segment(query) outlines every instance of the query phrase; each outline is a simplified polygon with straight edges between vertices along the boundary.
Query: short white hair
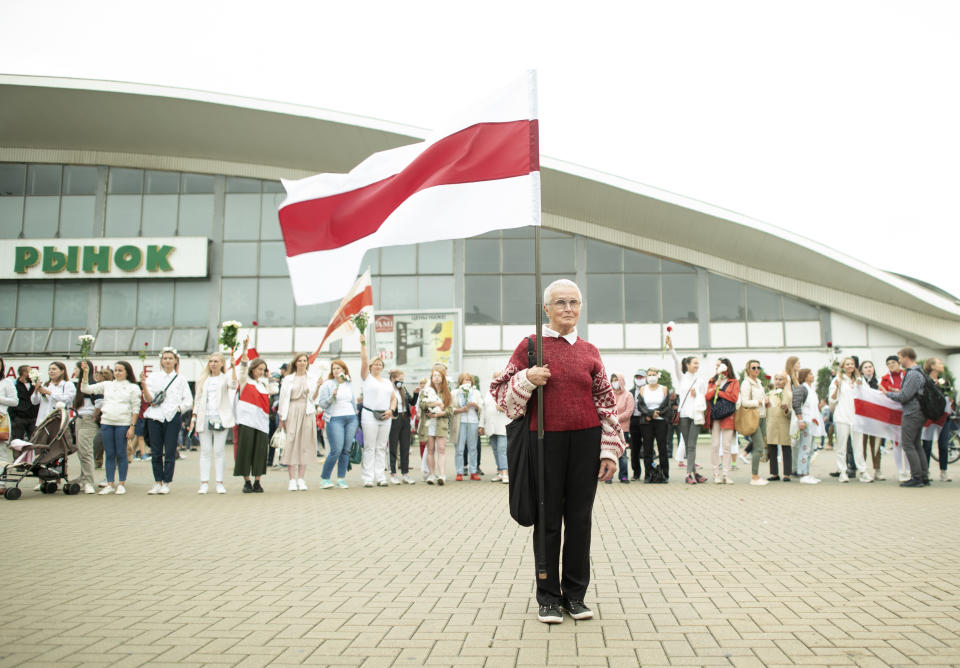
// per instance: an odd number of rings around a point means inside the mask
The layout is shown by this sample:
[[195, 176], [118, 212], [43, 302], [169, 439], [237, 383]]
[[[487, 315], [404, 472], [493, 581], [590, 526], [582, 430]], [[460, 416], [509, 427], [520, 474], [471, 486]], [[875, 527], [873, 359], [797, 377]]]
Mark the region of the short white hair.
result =
[[558, 279], [549, 284], [544, 291], [543, 296], [543, 303], [546, 304], [550, 303], [551, 296], [554, 289], [563, 287], [566, 288], [572, 288], [576, 290], [579, 298], [582, 302], [582, 294], [576, 283], [568, 279]]

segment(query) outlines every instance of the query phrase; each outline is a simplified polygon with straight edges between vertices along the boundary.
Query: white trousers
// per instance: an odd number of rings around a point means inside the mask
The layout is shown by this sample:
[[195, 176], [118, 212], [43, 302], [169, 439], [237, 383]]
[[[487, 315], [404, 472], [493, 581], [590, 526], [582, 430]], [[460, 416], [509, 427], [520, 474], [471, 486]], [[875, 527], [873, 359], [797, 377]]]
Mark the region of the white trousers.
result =
[[222, 483], [224, 479], [224, 453], [228, 430], [214, 431], [208, 429], [198, 434], [200, 445], [200, 482], [209, 482], [211, 454], [215, 463], [215, 480]]
[[385, 471], [386, 467], [387, 452], [391, 420], [376, 420], [369, 411], [365, 410], [361, 424], [364, 442], [361, 470], [361, 478], [364, 483], [386, 481]]
[[852, 424], [836, 422], [834, 424], [835, 435], [834, 444], [837, 466], [837, 470], [841, 473], [847, 472], [847, 455], [848, 439], [852, 434], [853, 451], [855, 463], [858, 473], [862, 474], [866, 471], [866, 467], [862, 449], [863, 434], [852, 429]]

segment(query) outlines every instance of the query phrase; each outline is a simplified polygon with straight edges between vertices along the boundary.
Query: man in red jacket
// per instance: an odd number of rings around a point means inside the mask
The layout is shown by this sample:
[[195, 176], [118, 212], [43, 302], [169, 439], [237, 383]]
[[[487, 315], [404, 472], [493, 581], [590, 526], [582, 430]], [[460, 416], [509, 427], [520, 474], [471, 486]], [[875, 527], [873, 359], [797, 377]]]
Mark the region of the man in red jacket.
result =
[[[898, 355], [891, 355], [886, 358], [886, 365], [889, 372], [882, 377], [880, 381], [880, 386], [885, 392], [899, 391], [901, 388], [906, 371], [902, 368]], [[899, 482], [903, 482], [910, 479], [909, 464], [904, 460], [903, 451], [898, 442], [894, 442], [893, 447], [894, 460], [898, 471]], [[880, 447], [882, 448], [885, 443], [885, 439], [882, 439]]]

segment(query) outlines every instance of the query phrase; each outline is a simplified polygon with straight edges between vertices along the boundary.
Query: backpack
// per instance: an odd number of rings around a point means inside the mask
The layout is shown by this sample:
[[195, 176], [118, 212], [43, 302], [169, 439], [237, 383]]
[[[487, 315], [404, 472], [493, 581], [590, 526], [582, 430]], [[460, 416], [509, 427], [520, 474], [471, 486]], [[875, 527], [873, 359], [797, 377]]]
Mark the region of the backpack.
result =
[[918, 398], [922, 414], [929, 420], [938, 420], [944, 413], [946, 409], [946, 401], [936, 382], [929, 376], [924, 374], [923, 388], [918, 394]]

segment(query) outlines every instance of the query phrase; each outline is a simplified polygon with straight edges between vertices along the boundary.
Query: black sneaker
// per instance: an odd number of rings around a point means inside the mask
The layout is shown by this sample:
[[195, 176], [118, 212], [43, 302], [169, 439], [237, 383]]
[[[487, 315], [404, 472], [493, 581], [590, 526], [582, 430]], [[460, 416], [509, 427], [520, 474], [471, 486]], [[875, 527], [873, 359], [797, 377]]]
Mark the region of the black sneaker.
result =
[[766, 479], [769, 481], [780, 481], [781, 479], [779, 475], [774, 475], [776, 476], [771, 476]]
[[565, 598], [561, 605], [564, 610], [575, 620], [584, 620], [593, 618], [593, 612], [586, 606], [582, 600], [566, 600]]
[[899, 487], [923, 487], [924, 485], [923, 481], [919, 478], [911, 478], [910, 480], [900, 483]]
[[828, 474], [832, 477], [839, 477], [840, 474], [839, 471], [835, 471]]
[[242, 491], [244, 493], [251, 493], [254, 491], [251, 483], [249, 480], [245, 480]]
[[563, 622], [563, 615], [560, 606], [556, 604], [550, 605], [540, 605], [538, 613], [538, 621], [548, 624], [558, 624]]
[[931, 485], [931, 481], [929, 477], [922, 477], [922, 482], [924, 486], [929, 486]]
[[252, 490], [255, 493], [262, 493], [265, 491], [264, 490], [259, 480], [255, 480], [253, 485]]

